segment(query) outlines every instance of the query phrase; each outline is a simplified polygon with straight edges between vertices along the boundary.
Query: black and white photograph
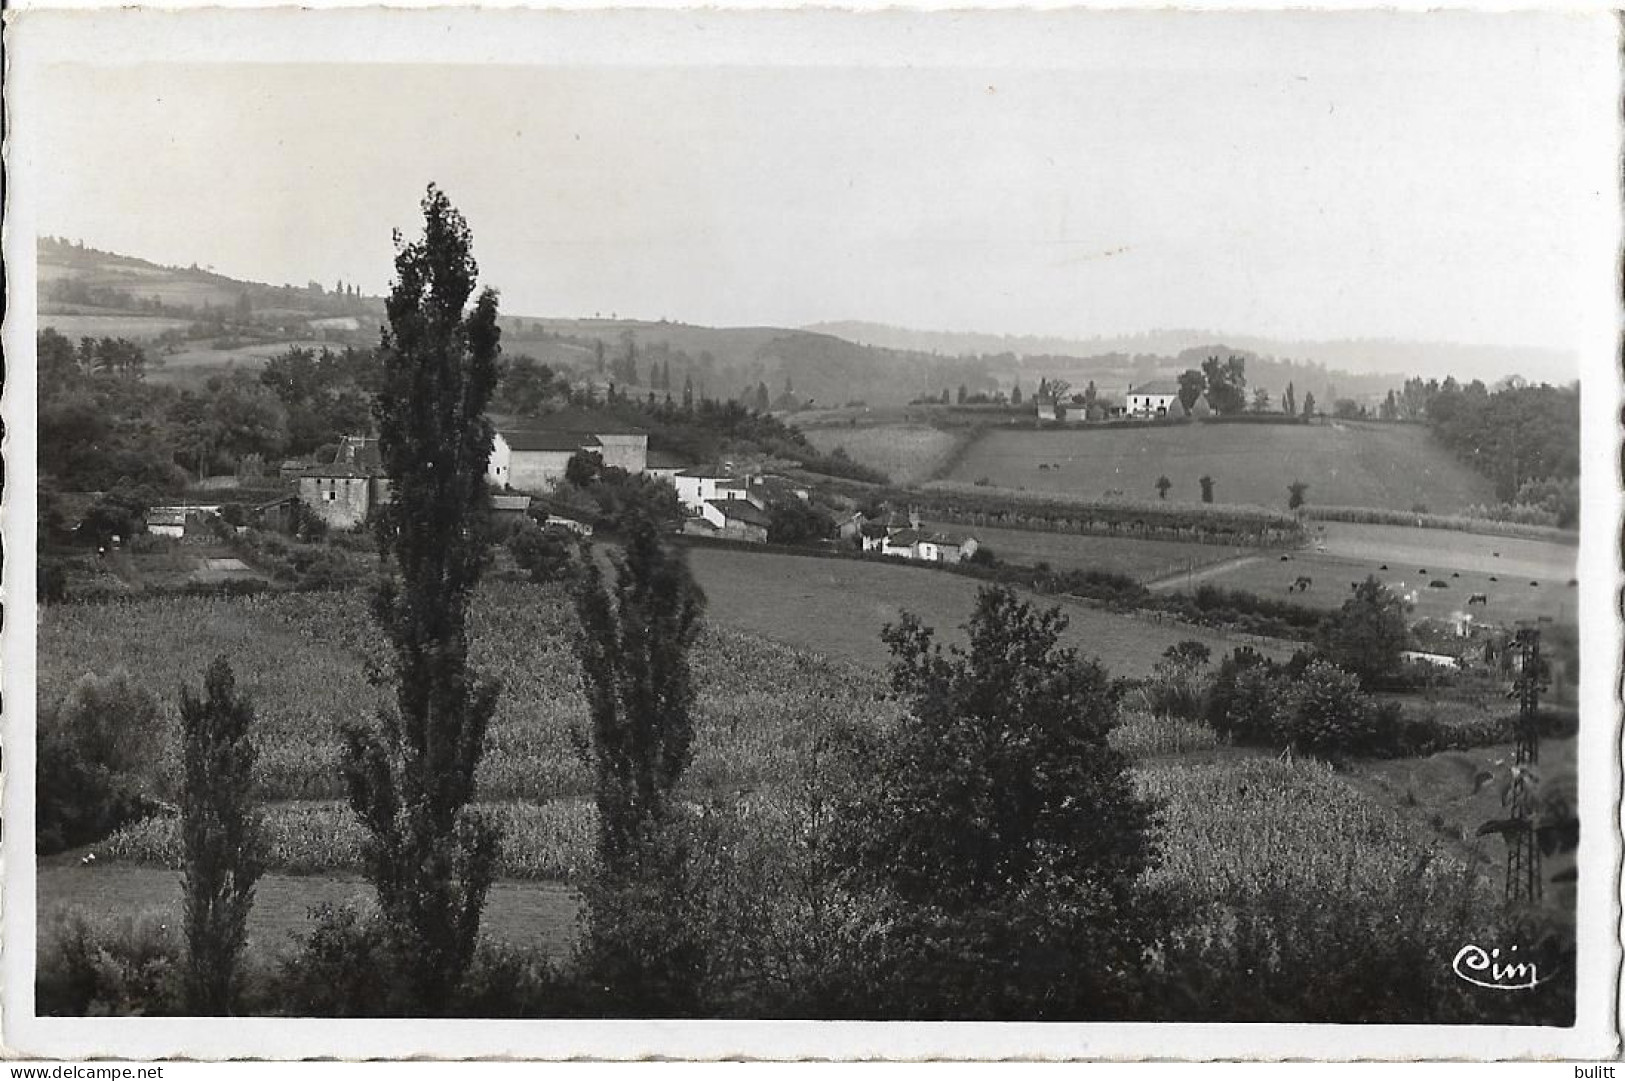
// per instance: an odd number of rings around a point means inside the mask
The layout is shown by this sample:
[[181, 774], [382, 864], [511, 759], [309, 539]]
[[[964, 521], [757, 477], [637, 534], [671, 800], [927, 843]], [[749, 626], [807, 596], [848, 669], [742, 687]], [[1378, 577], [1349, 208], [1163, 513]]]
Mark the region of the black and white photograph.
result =
[[7, 15], [3, 1042], [11, 1055], [130, 1057], [1611, 1058], [1619, 1052], [1620, 24], [1609, 12], [243, 9], [65, 11], [37, 5]]

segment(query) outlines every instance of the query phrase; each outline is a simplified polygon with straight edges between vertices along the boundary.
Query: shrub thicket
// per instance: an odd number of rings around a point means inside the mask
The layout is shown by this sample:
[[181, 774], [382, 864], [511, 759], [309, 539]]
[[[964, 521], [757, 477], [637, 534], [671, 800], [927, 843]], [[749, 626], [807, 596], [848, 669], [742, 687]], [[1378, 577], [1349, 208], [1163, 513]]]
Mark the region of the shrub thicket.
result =
[[164, 721], [157, 699], [137, 686], [126, 671], [117, 669], [105, 675], [88, 673], [76, 681], [60, 701], [41, 705], [38, 722], [36, 805], [36, 843], [39, 854], [46, 855], [100, 839], [127, 822], [154, 810], [156, 793], [151, 782]]

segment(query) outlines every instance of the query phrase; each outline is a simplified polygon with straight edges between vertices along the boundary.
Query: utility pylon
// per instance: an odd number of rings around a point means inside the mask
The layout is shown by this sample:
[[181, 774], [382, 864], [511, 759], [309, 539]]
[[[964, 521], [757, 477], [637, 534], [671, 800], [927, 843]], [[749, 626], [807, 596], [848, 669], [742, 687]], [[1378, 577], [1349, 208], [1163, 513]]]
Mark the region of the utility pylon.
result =
[[1510, 792], [1510, 813], [1517, 827], [1507, 834], [1508, 844], [1505, 886], [1505, 896], [1512, 901], [1538, 902], [1542, 895], [1541, 859], [1535, 831], [1535, 799], [1538, 782], [1539, 745], [1538, 705], [1545, 678], [1545, 667], [1540, 648], [1540, 631], [1534, 628], [1519, 628], [1512, 643], [1517, 656], [1517, 670], [1513, 688], [1519, 702], [1513, 774]]

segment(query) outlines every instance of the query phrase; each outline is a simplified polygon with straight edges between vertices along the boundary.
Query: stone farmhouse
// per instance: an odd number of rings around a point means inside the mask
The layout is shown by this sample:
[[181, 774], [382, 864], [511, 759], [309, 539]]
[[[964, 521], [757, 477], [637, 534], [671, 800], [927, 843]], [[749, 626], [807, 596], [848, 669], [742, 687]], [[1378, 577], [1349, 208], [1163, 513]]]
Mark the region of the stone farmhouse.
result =
[[390, 483], [382, 467], [376, 437], [348, 436], [343, 439], [333, 463], [309, 467], [298, 475], [299, 499], [333, 529], [355, 529], [365, 524], [372, 508], [390, 501]]

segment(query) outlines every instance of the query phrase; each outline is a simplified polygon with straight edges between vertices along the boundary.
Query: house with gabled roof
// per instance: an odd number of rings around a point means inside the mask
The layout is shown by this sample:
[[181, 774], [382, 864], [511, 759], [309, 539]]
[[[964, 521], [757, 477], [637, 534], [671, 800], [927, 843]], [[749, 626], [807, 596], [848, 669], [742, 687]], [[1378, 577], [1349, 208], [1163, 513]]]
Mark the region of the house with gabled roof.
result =
[[588, 410], [566, 410], [541, 418], [497, 427], [487, 468], [488, 479], [501, 488], [542, 494], [564, 478], [570, 458], [579, 453], [595, 454], [605, 467], [619, 468], [632, 475], [646, 472], [648, 461], [647, 432], [603, 412]]
[[1127, 393], [1127, 413], [1131, 416], [1142, 417], [1154, 417], [1174, 415], [1183, 415], [1183, 409], [1179, 407], [1180, 389], [1176, 380], [1155, 380], [1130, 389]]
[[882, 555], [930, 562], [955, 564], [971, 557], [980, 545], [974, 537], [926, 530], [912, 526], [910, 528], [890, 530], [880, 543], [879, 549]]
[[696, 466], [677, 472], [673, 478], [680, 502], [692, 513], [698, 514], [706, 503], [712, 500], [730, 498], [747, 499], [749, 494], [748, 478], [738, 475], [728, 466]]

